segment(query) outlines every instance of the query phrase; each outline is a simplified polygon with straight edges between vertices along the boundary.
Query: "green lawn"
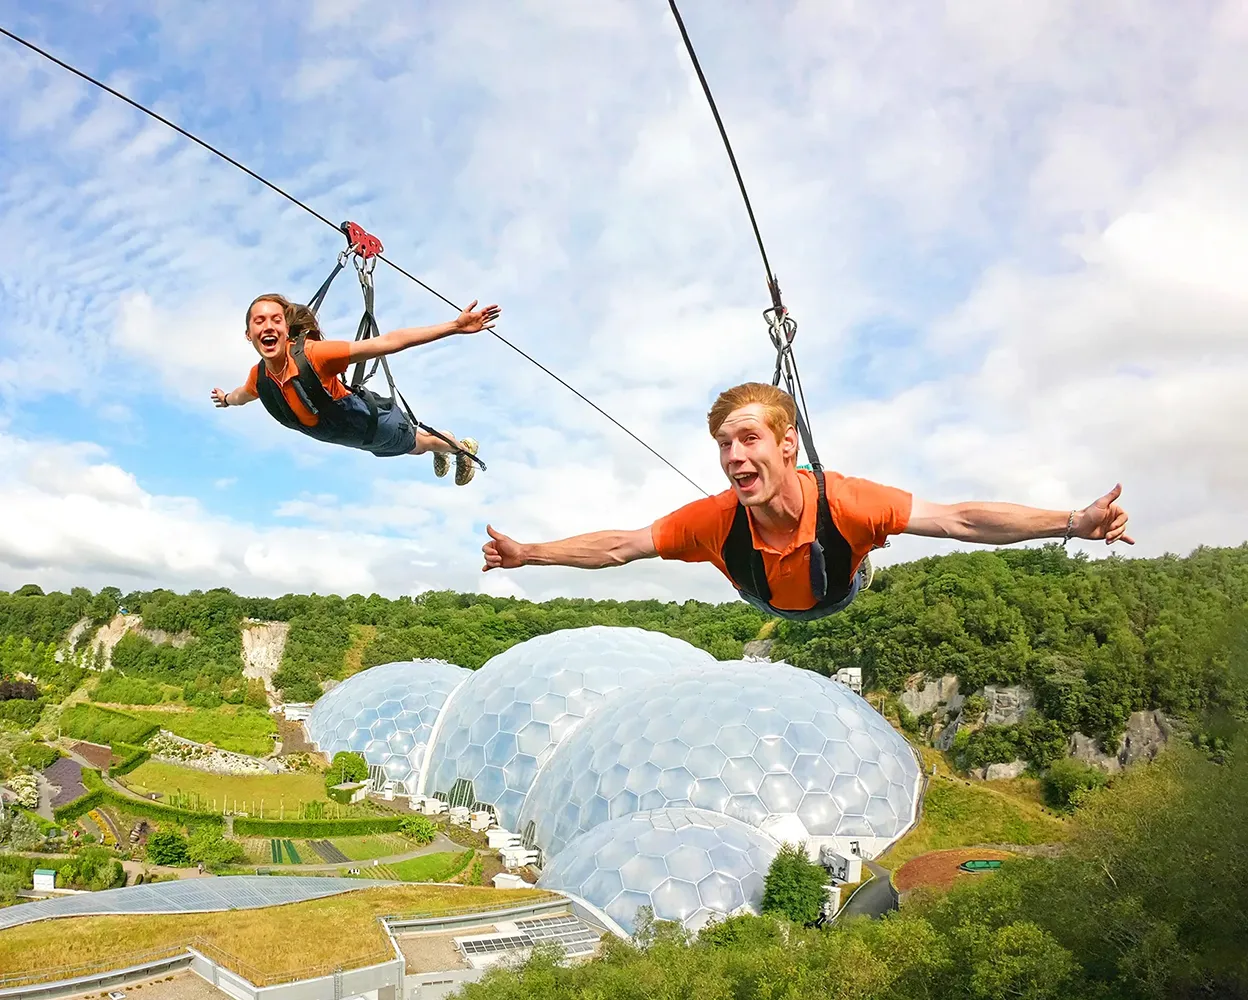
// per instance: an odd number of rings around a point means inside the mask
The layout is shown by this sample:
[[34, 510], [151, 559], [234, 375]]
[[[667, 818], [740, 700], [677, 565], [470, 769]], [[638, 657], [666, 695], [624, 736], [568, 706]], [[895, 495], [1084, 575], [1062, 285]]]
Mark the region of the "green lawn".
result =
[[[199, 795], [208, 810], [219, 810], [223, 807], [257, 816], [262, 815], [266, 818], [298, 818], [301, 801], [327, 801], [323, 779], [315, 774], [293, 773], [239, 776], [219, 775], [163, 762], [148, 761], [120, 780], [128, 787], [141, 794], [156, 792], [162, 793], [162, 801], [169, 801], [174, 794]], [[346, 814], [348, 808], [334, 805]]]
[[418, 845], [398, 834], [374, 834], [358, 836], [330, 838], [330, 842], [353, 861], [363, 861], [381, 857], [402, 854], [417, 849]]
[[131, 714], [155, 724], [181, 737], [203, 743], [211, 743], [221, 749], [258, 756], [269, 754], [274, 748], [273, 737], [277, 731], [273, 717], [266, 711], [239, 706], [224, 705], [216, 709], [161, 710], [143, 709], [130, 709]]
[[400, 880], [416, 882], [438, 882], [457, 874], [465, 867], [472, 855], [472, 850], [463, 852], [449, 852], [426, 855], [400, 862], [392, 863], [387, 866]]
[[930, 851], [987, 844], [1030, 845], [1062, 841], [1066, 833], [1065, 822], [1047, 813], [1042, 806], [1022, 795], [1016, 796], [979, 782], [966, 783], [963, 779], [939, 775], [930, 782], [925, 799], [923, 819], [878, 862], [893, 871], [907, 860]]

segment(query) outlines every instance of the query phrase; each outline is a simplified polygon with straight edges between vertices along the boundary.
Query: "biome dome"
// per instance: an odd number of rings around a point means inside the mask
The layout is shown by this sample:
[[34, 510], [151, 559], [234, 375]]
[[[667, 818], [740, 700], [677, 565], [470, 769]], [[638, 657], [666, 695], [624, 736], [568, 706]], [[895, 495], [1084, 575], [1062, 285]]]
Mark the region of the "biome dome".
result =
[[492, 658], [466, 683], [446, 709], [431, 756], [426, 791], [450, 794], [457, 783], [471, 782], [472, 798], [493, 805], [500, 826], [516, 831], [522, 805], [537, 774], [557, 746], [612, 693], [635, 688], [648, 679], [669, 676], [688, 667], [715, 667], [714, 657], [682, 640], [633, 627], [590, 626], [542, 635], [515, 646]]
[[642, 810], [689, 806], [731, 816], [782, 841], [836, 844], [844, 853], [852, 839], [872, 854], [899, 836], [913, 821], [919, 770], [907, 742], [853, 691], [818, 674], [778, 664], [723, 662], [711, 674], [658, 679], [615, 696], [551, 756], [525, 802], [520, 824], [535, 823], [535, 841], [551, 854], [600, 823]]
[[769, 837], [740, 822], [717, 813], [689, 808], [673, 808], [633, 813], [599, 825], [569, 844], [543, 871], [538, 886], [567, 892], [586, 900], [611, 917], [628, 933], [635, 933], [637, 908], [651, 906], [656, 919], [678, 921], [695, 930], [713, 916], [721, 917], [745, 910], [760, 909], [765, 877], [778, 845]]
[[388, 778], [402, 784], [406, 794], [416, 794], [420, 774], [435, 723], [448, 696], [473, 673], [469, 670], [438, 660], [410, 660], [379, 665], [357, 673], [331, 689], [316, 702], [306, 724], [309, 740], [330, 757], [342, 750], [359, 751], [369, 764], [380, 765]]
[[457, 804], [490, 806], [498, 822], [541, 851], [541, 885], [578, 895], [632, 933], [637, 906], [653, 906], [656, 916], [698, 926], [710, 917], [757, 907], [767, 868], [782, 841], [805, 842], [812, 857], [820, 846], [872, 857], [902, 835], [915, 820], [921, 775], [910, 747], [863, 698], [829, 678], [783, 664], [718, 660], [683, 640], [638, 628], [591, 626], [543, 635], [511, 647], [472, 673], [444, 663], [419, 661], [373, 668], [347, 680], [316, 703], [308, 730], [321, 750], [359, 749], [413, 794], [432, 794]]

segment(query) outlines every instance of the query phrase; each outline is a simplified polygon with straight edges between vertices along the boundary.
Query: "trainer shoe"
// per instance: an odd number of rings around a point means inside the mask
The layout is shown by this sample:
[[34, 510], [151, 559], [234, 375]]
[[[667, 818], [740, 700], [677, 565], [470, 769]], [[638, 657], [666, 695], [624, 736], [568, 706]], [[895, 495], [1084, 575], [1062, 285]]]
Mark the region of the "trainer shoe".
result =
[[435, 452], [433, 456], [433, 470], [436, 476], [440, 478], [444, 477], [448, 474], [450, 466], [449, 456], [445, 453]]
[[[456, 467], [455, 483], [459, 486], [464, 486], [474, 478], [476, 468], [475, 463], [465, 454], [457, 452], [455, 461]], [[472, 455], [476, 455], [479, 447], [477, 442], [471, 438], [462, 438], [461, 443], [462, 448]]]
[[869, 589], [873, 580], [874, 572], [873, 566], [868, 555], [863, 558], [859, 571], [863, 576], [863, 583], [860, 589], [865, 590]]

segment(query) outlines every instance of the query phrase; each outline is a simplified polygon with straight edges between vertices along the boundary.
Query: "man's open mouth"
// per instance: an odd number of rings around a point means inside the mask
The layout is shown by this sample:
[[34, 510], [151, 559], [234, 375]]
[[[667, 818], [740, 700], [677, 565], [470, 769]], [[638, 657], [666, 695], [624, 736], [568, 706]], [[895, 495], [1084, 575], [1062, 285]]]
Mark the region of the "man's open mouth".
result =
[[744, 489], [749, 489], [758, 481], [758, 475], [756, 472], [742, 472], [734, 475], [733, 480], [738, 486]]

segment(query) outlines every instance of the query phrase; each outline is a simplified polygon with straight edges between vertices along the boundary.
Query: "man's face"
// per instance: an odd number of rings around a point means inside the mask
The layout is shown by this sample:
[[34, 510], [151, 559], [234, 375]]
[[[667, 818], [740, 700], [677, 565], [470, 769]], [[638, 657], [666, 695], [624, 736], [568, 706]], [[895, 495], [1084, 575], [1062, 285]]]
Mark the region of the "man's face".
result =
[[267, 360], [278, 358], [285, 353], [288, 334], [284, 310], [280, 303], [263, 300], [252, 305], [246, 336], [261, 357]]
[[778, 443], [772, 429], [766, 424], [762, 404], [751, 404], [733, 411], [724, 421], [716, 435], [721, 466], [728, 478], [739, 501], [746, 506], [766, 504], [776, 495], [788, 475], [792, 473], [797, 449], [796, 429], [789, 427]]

